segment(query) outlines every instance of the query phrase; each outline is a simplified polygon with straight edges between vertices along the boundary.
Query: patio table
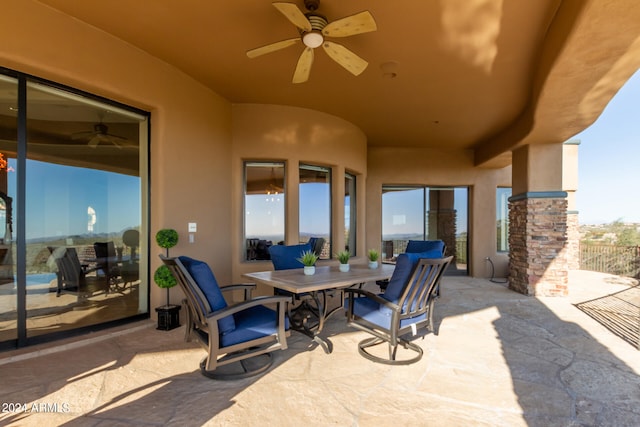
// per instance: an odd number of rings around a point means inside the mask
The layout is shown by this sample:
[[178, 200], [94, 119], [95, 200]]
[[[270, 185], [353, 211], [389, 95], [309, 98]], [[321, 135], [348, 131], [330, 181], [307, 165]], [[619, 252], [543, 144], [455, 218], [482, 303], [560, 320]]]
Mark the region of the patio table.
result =
[[[292, 326], [292, 328], [309, 336], [323, 348], [326, 353], [332, 353], [332, 343], [326, 338], [320, 337], [326, 319], [332, 314], [343, 307], [343, 294], [341, 289], [371, 281], [381, 280], [391, 278], [395, 265], [382, 264], [378, 268], [372, 269], [365, 265], [351, 264], [349, 272], [340, 272], [338, 266], [318, 266], [314, 275], [304, 275], [303, 269], [295, 269], [246, 273], [242, 276], [256, 283], [266, 285], [296, 294], [309, 294], [316, 304], [318, 311], [318, 325], [310, 329], [305, 322], [301, 327]], [[341, 300], [340, 306], [329, 312], [326, 301], [326, 293], [332, 290], [340, 290]]]

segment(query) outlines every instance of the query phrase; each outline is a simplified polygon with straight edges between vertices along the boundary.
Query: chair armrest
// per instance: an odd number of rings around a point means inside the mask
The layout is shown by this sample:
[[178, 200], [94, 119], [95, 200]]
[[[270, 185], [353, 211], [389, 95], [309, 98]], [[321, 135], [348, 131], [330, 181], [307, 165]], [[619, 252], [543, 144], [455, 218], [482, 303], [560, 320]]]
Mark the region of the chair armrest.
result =
[[353, 288], [349, 288], [344, 290], [344, 292], [352, 294], [357, 294], [373, 300], [378, 303], [395, 311], [400, 311], [400, 306], [394, 303], [379, 296], [379, 295], [363, 289]]
[[247, 301], [252, 299], [252, 292], [256, 287], [257, 285], [250, 283], [245, 283], [243, 284], [234, 284], [222, 287], [220, 287], [221, 292], [233, 291], [242, 290], [243, 292], [243, 301]]
[[208, 320], [217, 320], [254, 306], [265, 305], [276, 303], [280, 304], [289, 302], [291, 297], [285, 296], [261, 296], [250, 300], [239, 303], [211, 313], [206, 316]]
[[221, 286], [220, 289], [222, 292], [238, 290], [254, 290], [256, 287], [256, 285], [252, 283], [246, 283], [244, 284], [234, 284], [225, 286]]

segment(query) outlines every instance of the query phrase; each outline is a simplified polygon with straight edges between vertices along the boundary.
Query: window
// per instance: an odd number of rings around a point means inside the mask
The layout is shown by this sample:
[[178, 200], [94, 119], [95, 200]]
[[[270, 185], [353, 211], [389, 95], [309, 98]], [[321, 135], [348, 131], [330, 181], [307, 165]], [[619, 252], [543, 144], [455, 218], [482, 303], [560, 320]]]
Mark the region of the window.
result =
[[383, 186], [382, 193], [382, 258], [391, 258], [405, 251], [408, 240], [443, 240], [447, 249], [446, 255], [454, 255], [454, 264], [458, 270], [467, 271], [467, 260], [468, 246], [467, 235], [468, 189], [464, 187], [453, 187], [449, 188], [439, 187], [407, 186]]
[[353, 174], [345, 173], [345, 187], [344, 210], [345, 241], [346, 249], [350, 252], [351, 256], [356, 256], [356, 199], [356, 178]]
[[329, 259], [331, 256], [331, 172], [330, 168], [301, 164], [299, 169], [299, 238], [301, 243], [306, 242], [312, 237], [325, 238], [324, 246], [320, 256], [321, 259]]
[[497, 237], [497, 252], [508, 252], [509, 250], [508, 238], [509, 218], [509, 209], [508, 200], [511, 196], [512, 192], [512, 188], [497, 188], [496, 193], [496, 215]]
[[[1, 70], [0, 75], [0, 102], [10, 107], [0, 114], [0, 130], [5, 138], [0, 144], [0, 193], [4, 215], [0, 215], [4, 223], [0, 229], [0, 286], [7, 284], [13, 296], [0, 302], [0, 319], [12, 312], [16, 313], [15, 319], [7, 325], [0, 321], [0, 343], [14, 342], [21, 346], [50, 339], [62, 334], [106, 323], [149, 316], [149, 281], [147, 275], [147, 205], [146, 201], [148, 136], [148, 114], [144, 112], [8, 70]], [[95, 248], [103, 244], [113, 248], [114, 256], [109, 262], [109, 271], [100, 263]], [[126, 230], [137, 235], [135, 241], [123, 237]]]
[[246, 260], [266, 260], [270, 259], [268, 250], [271, 245], [285, 240], [285, 164], [281, 162], [245, 162], [244, 228]]

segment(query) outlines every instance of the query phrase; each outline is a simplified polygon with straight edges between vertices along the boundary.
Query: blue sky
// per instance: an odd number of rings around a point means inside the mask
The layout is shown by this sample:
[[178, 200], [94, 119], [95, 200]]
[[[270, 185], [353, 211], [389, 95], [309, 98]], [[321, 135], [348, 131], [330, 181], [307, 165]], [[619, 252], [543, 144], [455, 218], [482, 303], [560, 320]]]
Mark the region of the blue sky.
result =
[[632, 77], [614, 97], [594, 124], [571, 139], [578, 139], [581, 143], [579, 147], [579, 176], [577, 196], [577, 207], [581, 224], [593, 224], [610, 223], [619, 219], [623, 221], [640, 223], [640, 192], [638, 188], [638, 165], [640, 161], [640, 70]]

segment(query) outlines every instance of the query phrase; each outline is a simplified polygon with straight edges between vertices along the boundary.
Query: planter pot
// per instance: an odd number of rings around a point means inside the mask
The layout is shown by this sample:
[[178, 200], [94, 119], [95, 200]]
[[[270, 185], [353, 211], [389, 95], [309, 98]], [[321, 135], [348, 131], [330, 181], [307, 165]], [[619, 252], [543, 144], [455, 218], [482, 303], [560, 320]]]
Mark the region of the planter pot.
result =
[[311, 275], [315, 274], [315, 266], [304, 266], [303, 270], [305, 275]]
[[368, 265], [370, 269], [374, 269], [378, 268], [378, 261], [369, 261], [369, 263]]
[[163, 330], [168, 331], [176, 328], [180, 326], [179, 319], [179, 312], [181, 308], [179, 305], [168, 305], [164, 306], [158, 307], [154, 310], [158, 313], [158, 321], [157, 330]]
[[339, 270], [342, 272], [348, 272], [350, 267], [350, 265], [348, 264], [339, 264]]

